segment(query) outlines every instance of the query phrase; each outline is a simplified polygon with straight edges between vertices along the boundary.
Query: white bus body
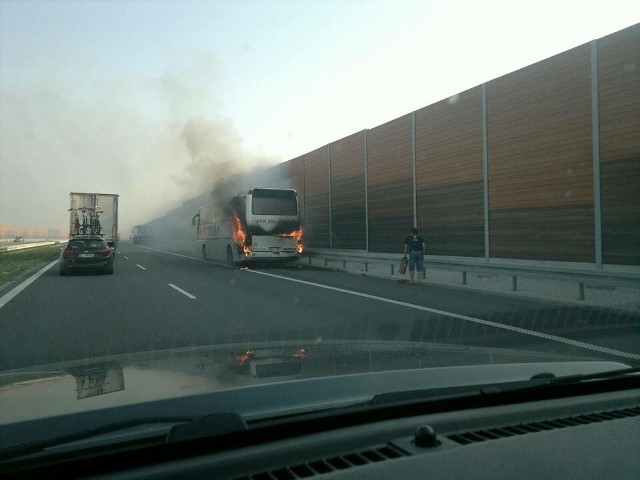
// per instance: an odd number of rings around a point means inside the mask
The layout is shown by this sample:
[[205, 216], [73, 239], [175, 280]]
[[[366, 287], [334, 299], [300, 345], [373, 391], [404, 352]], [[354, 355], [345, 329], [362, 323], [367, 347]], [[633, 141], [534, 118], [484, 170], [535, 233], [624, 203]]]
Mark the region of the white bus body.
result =
[[288, 262], [298, 260], [302, 250], [302, 229], [300, 218], [297, 191], [290, 189], [252, 188], [247, 194], [235, 196], [227, 205], [207, 205], [202, 207], [192, 220], [192, 224], [197, 227], [197, 242], [204, 258], [225, 261], [230, 264], [240, 264], [263, 261], [277, 261]]

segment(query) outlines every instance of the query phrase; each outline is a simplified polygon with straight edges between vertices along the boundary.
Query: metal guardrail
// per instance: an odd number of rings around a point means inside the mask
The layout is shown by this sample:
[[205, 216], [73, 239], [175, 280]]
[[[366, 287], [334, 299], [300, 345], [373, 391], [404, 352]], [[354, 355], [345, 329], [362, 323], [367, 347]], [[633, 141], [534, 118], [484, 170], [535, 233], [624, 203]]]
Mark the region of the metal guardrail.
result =
[[[498, 275], [511, 277], [511, 291], [518, 291], [518, 278], [543, 278], [575, 283], [578, 289], [577, 294], [579, 300], [585, 300], [585, 285], [607, 285], [640, 289], [640, 270], [636, 272], [601, 270], [591, 270], [587, 268], [581, 268], [561, 267], [548, 264], [544, 266], [538, 266], [534, 264], [526, 265], [517, 261], [510, 263], [506, 261], [495, 262], [460, 259], [452, 260], [448, 259], [434, 258], [426, 256], [425, 263], [428, 267], [451, 271], [457, 271], [461, 273], [460, 285], [467, 285], [467, 278], [469, 273]], [[329, 268], [333, 264], [339, 264], [344, 271], [349, 264], [356, 264], [363, 265], [365, 273], [369, 272], [369, 266], [374, 265], [386, 265], [390, 276], [394, 276], [400, 262], [401, 254], [369, 254], [365, 252], [342, 252], [320, 251], [306, 251], [303, 257], [307, 257], [310, 265], [313, 258], [321, 259], [325, 267]]]
[[57, 244], [53, 241], [47, 241], [45, 242], [41, 242], [8, 246], [4, 247], [0, 247], [0, 254], [2, 254], [14, 251], [34, 248], [44, 246]]

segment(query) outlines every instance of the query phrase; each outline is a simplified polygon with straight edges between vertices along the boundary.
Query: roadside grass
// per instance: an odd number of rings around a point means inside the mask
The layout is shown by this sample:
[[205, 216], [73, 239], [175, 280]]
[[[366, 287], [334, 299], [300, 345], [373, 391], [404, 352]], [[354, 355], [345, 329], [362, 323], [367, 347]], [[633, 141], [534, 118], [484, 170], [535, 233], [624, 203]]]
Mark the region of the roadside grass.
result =
[[60, 249], [62, 245], [56, 244], [31, 249], [12, 251], [0, 254], [0, 286], [16, 278], [23, 273], [45, 264], [54, 260], [60, 255]]

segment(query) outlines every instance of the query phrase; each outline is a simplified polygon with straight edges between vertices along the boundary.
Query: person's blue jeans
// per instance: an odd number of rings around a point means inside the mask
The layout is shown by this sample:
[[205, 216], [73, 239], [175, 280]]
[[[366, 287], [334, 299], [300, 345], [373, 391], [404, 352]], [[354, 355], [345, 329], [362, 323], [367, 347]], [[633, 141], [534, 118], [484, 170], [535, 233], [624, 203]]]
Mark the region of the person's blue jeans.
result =
[[408, 268], [411, 273], [417, 268], [418, 272], [422, 272], [424, 265], [424, 254], [420, 251], [411, 251], [409, 254]]

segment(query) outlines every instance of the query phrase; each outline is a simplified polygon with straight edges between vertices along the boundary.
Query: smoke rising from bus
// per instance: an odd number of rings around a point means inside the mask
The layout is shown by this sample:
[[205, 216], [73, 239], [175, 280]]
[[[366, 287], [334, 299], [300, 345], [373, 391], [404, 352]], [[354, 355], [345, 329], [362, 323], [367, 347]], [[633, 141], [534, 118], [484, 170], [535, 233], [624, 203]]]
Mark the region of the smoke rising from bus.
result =
[[245, 193], [252, 188], [256, 187], [273, 188], [291, 188], [290, 181], [282, 176], [278, 167], [257, 167], [249, 171], [233, 174], [223, 178], [215, 182], [209, 196], [209, 203], [213, 204], [223, 211], [228, 207], [228, 203], [230, 199], [239, 194]]
[[186, 244], [195, 242], [195, 233], [190, 220], [199, 207], [206, 204], [212, 205], [222, 213], [228, 213], [229, 203], [236, 195], [244, 193], [253, 187], [290, 188], [290, 182], [280, 174], [280, 168], [273, 159], [249, 153], [243, 146], [242, 140], [229, 122], [190, 119], [184, 123], [179, 136], [181, 145], [188, 157], [184, 171], [177, 180], [181, 187], [184, 199], [181, 204], [176, 203], [175, 208], [166, 210], [150, 222], [153, 227], [155, 243], [180, 241]]

